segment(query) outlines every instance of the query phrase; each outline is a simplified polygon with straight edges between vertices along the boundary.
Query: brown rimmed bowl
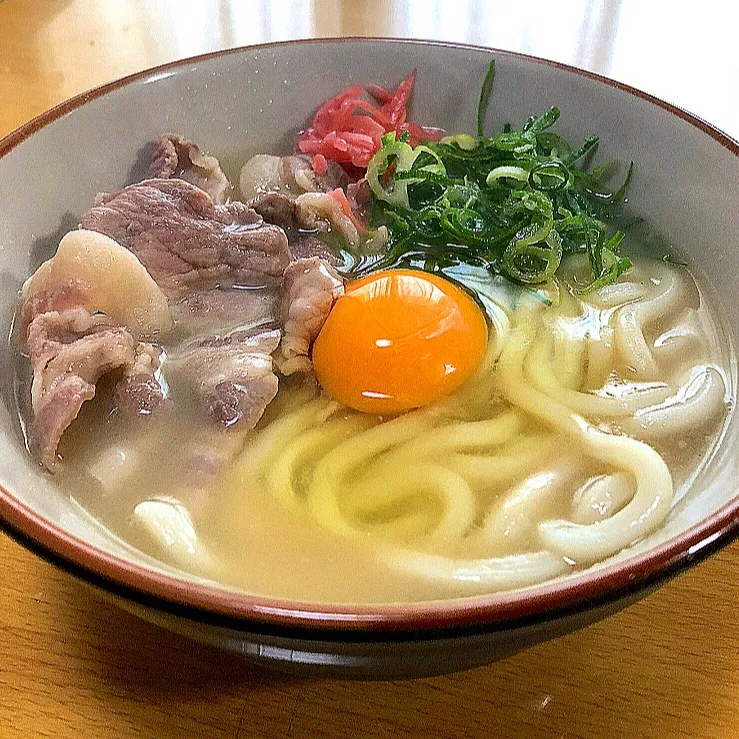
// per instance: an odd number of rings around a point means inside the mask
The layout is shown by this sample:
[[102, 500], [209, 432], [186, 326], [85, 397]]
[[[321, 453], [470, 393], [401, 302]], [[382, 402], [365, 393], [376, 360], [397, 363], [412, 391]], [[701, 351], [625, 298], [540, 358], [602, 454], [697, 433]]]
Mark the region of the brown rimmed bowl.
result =
[[[165, 130], [181, 130], [217, 155], [241, 150], [284, 151], [320, 102], [352, 82], [396, 83], [415, 67], [419, 71], [412, 118], [453, 131], [473, 131], [479, 86], [492, 54], [498, 63], [491, 123], [517, 122], [556, 103], [563, 113], [559, 131], [575, 140], [597, 131], [607, 155], [638, 162], [630, 193], [639, 210], [704, 273], [726, 315], [728, 331], [736, 345], [739, 334], [739, 217], [738, 213], [739, 147], [736, 141], [692, 115], [625, 85], [567, 66], [507, 52], [439, 43], [368, 39], [284, 43], [225, 51], [154, 68], [93, 90], [56, 107], [0, 141], [0, 325], [8, 337], [21, 283], [55, 248], [61, 233], [74, 226], [97, 193], [127, 185], [142, 147]], [[154, 560], [117, 539], [42, 472], [25, 450], [15, 410], [11, 351], [6, 341], [0, 350], [2, 399], [0, 406], [0, 522], [5, 531], [33, 551], [150, 621], [282, 669], [365, 678], [406, 677], [445, 673], [482, 664], [584, 626], [617, 611], [739, 536], [739, 421], [731, 413], [715, 454], [660, 530], [625, 553], [570, 577], [518, 591], [433, 602], [359, 607], [264, 599], [195, 579]]]

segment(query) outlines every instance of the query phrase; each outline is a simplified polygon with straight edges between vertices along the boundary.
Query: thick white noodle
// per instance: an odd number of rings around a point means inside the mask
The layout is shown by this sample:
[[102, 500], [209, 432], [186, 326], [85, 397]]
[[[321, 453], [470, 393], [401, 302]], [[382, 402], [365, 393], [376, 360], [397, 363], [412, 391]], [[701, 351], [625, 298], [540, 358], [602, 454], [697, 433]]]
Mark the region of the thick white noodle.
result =
[[601, 325], [596, 335], [590, 334], [587, 339], [587, 364], [586, 373], [583, 384], [583, 390], [593, 390], [602, 388], [609, 379], [613, 368], [613, 329], [607, 325]]
[[593, 524], [583, 525], [564, 520], [543, 521], [539, 526], [539, 536], [546, 547], [579, 564], [593, 563], [614, 554], [654, 531], [662, 522], [670, 510], [674, 492], [671, 474], [662, 457], [648, 445], [631, 438], [606, 434], [590, 427], [582, 431], [587, 438], [586, 447], [593, 457], [604, 463], [631, 473], [636, 481], [636, 490], [632, 499], [619, 511], [609, 518]]
[[340, 407], [338, 403], [323, 398], [307, 401], [301, 408], [273, 422], [263, 431], [255, 435], [252, 440], [239, 459], [235, 471], [247, 477], [261, 477], [274, 458], [288, 442], [297, 438], [301, 433], [322, 423], [334, 413]]
[[456, 452], [477, 450], [483, 453], [488, 452], [495, 447], [510, 441], [521, 431], [524, 421], [523, 414], [511, 408], [492, 418], [478, 421], [460, 422], [453, 422], [447, 425], [427, 431], [422, 438], [417, 438], [400, 446], [392, 452], [393, 458], [406, 457], [414, 459]]
[[584, 378], [584, 368], [586, 344], [583, 338], [571, 336], [564, 327], [555, 324], [553, 332], [549, 334], [549, 346], [553, 351], [553, 375], [562, 387], [573, 391], [582, 385]]
[[652, 352], [660, 366], [667, 364], [683, 364], [702, 347], [703, 341], [702, 330], [697, 311], [691, 307], [684, 311], [679, 322], [664, 332], [655, 340]]
[[[370, 537], [379, 560], [419, 578], [457, 586], [469, 593], [523, 587], [561, 575], [575, 565], [588, 565], [609, 557], [653, 532], [668, 514], [674, 494], [672, 476], [662, 457], [642, 440], [691, 430], [715, 419], [725, 405], [726, 389], [722, 374], [712, 366], [694, 363], [705, 346], [695, 309], [684, 307], [680, 270], [654, 263], [635, 267], [633, 281], [614, 284], [580, 300], [562, 284], [555, 285], [550, 306], [533, 298], [500, 305], [487, 298], [495, 329], [484, 358], [474, 378], [453, 395], [432, 406], [387, 421], [354, 414], [339, 416], [337, 405], [320, 400], [275, 422], [257, 440], [250, 464], [278, 500], [297, 510], [306, 510], [319, 524], [356, 541]], [[589, 419], [629, 433], [630, 437], [600, 430]]]
[[632, 303], [643, 298], [646, 294], [647, 290], [645, 286], [641, 284], [633, 282], [617, 282], [603, 287], [586, 297], [586, 302], [602, 310], [624, 306], [625, 304]]
[[135, 473], [141, 461], [141, 456], [136, 448], [130, 445], [116, 444], [105, 448], [93, 459], [88, 468], [89, 474], [98, 481], [103, 490], [103, 496], [109, 496], [117, 493]]
[[524, 437], [506, 446], [501, 454], [493, 455], [473, 455], [452, 453], [444, 458], [444, 465], [459, 474], [475, 489], [487, 489], [505, 483], [511, 483], [536, 467], [540, 461], [555, 455], [557, 443], [552, 436]]
[[617, 418], [630, 416], [639, 408], [652, 406], [665, 400], [673, 391], [669, 386], [657, 383], [641, 386], [636, 386], [629, 392], [613, 396], [578, 391], [559, 383], [553, 367], [551, 356], [552, 340], [551, 335], [545, 334], [538, 337], [525, 359], [525, 369], [527, 377], [537, 389], [547, 394], [573, 411], [582, 415], [609, 418]]
[[658, 271], [660, 288], [657, 294], [621, 308], [616, 312], [615, 323], [615, 348], [623, 365], [636, 379], [653, 380], [660, 378], [660, 370], [644, 335], [645, 328], [658, 319], [666, 317], [679, 301], [679, 280], [674, 271], [663, 268]]
[[699, 430], [715, 420], [726, 407], [726, 387], [722, 376], [718, 370], [711, 366], [694, 367], [685, 382], [681, 384], [677, 392], [658, 405], [639, 410], [632, 416], [619, 422], [623, 431], [635, 437], [646, 440], [657, 439], [670, 435], [683, 434]]
[[535, 328], [530, 321], [524, 320], [513, 332], [499, 363], [500, 388], [507, 398], [513, 403], [580, 442], [587, 453], [596, 459], [616, 468], [631, 472], [636, 480], [636, 491], [631, 501], [613, 517], [598, 523], [585, 526], [562, 520], [545, 521], [539, 525], [539, 535], [544, 545], [552, 551], [577, 563], [591, 563], [614, 554], [655, 529], [668, 513], [673, 495], [673, 486], [670, 472], [661, 457], [649, 446], [633, 439], [609, 435], [593, 428], [581, 417], [532, 386], [524, 376], [523, 363], [535, 337]]
[[341, 419], [325, 426], [322, 425], [304, 432], [285, 444], [282, 452], [267, 466], [264, 480], [273, 495], [287, 506], [296, 507], [301, 502], [295, 485], [297, 472], [301, 467], [318, 459], [338, 443], [367, 427], [369, 419], [362, 416], [354, 416], [347, 419]]
[[409, 550], [397, 550], [389, 552], [388, 561], [395, 567], [421, 578], [447, 585], [454, 584], [464, 587], [465, 592], [488, 592], [521, 588], [554, 578], [567, 572], [570, 568], [564, 559], [546, 551], [512, 554], [500, 557], [473, 559], [459, 559]]
[[616, 474], [604, 475], [590, 480], [583, 486], [575, 492], [572, 503], [572, 520], [579, 524], [592, 524], [609, 517], [622, 508], [633, 497], [634, 485], [630, 475], [622, 472]]
[[527, 477], [515, 486], [486, 513], [479, 535], [488, 543], [488, 547], [497, 553], [509, 553], [526, 546], [528, 540], [535, 534], [538, 521], [557, 507], [566, 491], [568, 483], [572, 481], [575, 466], [566, 457], [550, 468]]
[[363, 528], [354, 522], [381, 518], [376, 528], [383, 529], [381, 515], [406, 501], [413, 503], [414, 494], [424, 499], [435, 499], [443, 511], [431, 528], [411, 533], [425, 534], [431, 543], [442, 543], [459, 540], [467, 534], [474, 521], [477, 509], [475, 497], [469, 486], [461, 476], [439, 465], [427, 464], [413, 467], [407, 466], [394, 468], [392, 476], [380, 475], [361, 480], [352, 487], [351, 496], [346, 496], [342, 508], [347, 519], [351, 520], [355, 528]]
[[351, 438], [335, 447], [318, 462], [313, 472], [306, 496], [310, 511], [324, 525], [339, 532], [350, 533], [354, 530], [345, 518], [340, 506], [340, 492], [351, 472], [371, 461], [391, 447], [414, 437], [431, 426], [434, 418], [421, 412], [414, 412], [374, 427]]

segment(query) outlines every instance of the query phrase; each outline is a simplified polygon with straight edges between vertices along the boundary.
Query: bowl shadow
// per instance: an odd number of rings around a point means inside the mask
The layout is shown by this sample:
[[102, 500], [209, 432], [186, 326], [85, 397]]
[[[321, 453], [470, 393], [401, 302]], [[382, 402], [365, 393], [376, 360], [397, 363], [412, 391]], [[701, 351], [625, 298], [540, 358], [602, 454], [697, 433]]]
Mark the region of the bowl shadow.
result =
[[[230, 715], [237, 735], [310, 737], [323, 735], [392, 736], [621, 737], [634, 736], [721, 735], [720, 725], [736, 706], [732, 688], [739, 665], [739, 637], [729, 626], [739, 605], [739, 592], [728, 583], [739, 574], [737, 544], [641, 602], [595, 626], [538, 646], [502, 661], [464, 673], [420, 680], [383, 682], [349, 682], [319, 678], [303, 678], [270, 671], [243, 658], [172, 634], [102, 600], [98, 594], [75, 583], [75, 611], [78, 607], [85, 622], [75, 625], [86, 636], [75, 643], [100, 665], [94, 676], [108, 694], [124, 694], [132, 706], [176, 704], [185, 716], [202, 715], [220, 725]], [[723, 579], [728, 587], [706, 598], [701, 583]]]

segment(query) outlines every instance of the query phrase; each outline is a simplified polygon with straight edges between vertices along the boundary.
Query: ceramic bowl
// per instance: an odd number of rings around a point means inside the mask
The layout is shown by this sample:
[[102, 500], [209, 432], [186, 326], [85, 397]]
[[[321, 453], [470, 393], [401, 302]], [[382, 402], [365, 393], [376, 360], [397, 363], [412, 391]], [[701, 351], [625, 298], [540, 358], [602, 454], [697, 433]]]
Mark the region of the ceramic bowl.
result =
[[[597, 131], [608, 155], [638, 162], [630, 197], [652, 224], [703, 270], [726, 314], [734, 343], [739, 335], [739, 279], [737, 197], [739, 150], [737, 142], [687, 113], [619, 83], [566, 66], [506, 52], [426, 42], [348, 39], [280, 44], [226, 51], [155, 68], [86, 93], [44, 114], [0, 142], [0, 326], [7, 337], [22, 281], [54, 250], [61, 234], [75, 225], [98, 191], [111, 191], [132, 181], [141, 149], [163, 131], [181, 130], [217, 156], [242, 150], [289, 151], [294, 136], [321, 101], [353, 82], [396, 83], [415, 67], [419, 71], [412, 118], [452, 131], [473, 131], [479, 85], [492, 55], [497, 60], [492, 125], [521, 121], [555, 103], [563, 111], [559, 131], [572, 140]], [[15, 411], [10, 352], [6, 342], [0, 350], [2, 393], [0, 412], [0, 518], [6, 531], [38, 554], [151, 621], [279, 668], [356, 677], [405, 677], [447, 672], [482, 664], [585, 625], [619, 609], [734, 539], [739, 531], [739, 425], [734, 414], [727, 423], [719, 450], [659, 531], [618, 557], [559, 581], [518, 591], [427, 603], [370, 607], [334, 606], [264, 599], [192, 578], [150, 558], [113, 536], [43, 473], [26, 452]]]

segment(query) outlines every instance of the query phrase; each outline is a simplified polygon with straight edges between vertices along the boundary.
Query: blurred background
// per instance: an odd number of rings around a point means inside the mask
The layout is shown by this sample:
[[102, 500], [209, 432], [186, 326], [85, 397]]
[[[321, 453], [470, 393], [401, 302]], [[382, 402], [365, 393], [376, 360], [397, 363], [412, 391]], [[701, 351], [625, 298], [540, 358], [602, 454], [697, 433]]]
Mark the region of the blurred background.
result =
[[15, 99], [14, 106], [0, 105], [0, 134], [6, 133], [52, 105], [94, 85], [157, 64], [218, 49], [285, 39], [350, 35], [409, 37], [471, 43], [528, 53], [580, 66], [638, 87], [685, 108], [739, 138], [739, 56], [736, 52], [739, 4], [731, 0], [704, 0], [697, 2], [658, 0], [526, 0], [259, 0], [0, 0], [0, 99]]

